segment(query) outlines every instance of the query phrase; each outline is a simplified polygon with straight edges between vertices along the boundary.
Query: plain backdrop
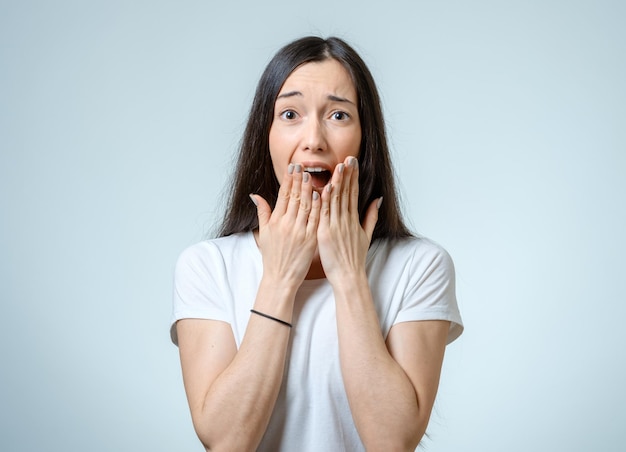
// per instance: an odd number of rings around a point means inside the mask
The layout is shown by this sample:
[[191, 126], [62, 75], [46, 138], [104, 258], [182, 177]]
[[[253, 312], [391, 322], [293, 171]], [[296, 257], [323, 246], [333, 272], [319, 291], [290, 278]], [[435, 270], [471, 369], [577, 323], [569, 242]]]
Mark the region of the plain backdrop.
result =
[[620, 0], [310, 2], [248, 1], [1, 1], [0, 6], [0, 445], [1, 451], [200, 451], [187, 410], [176, 347], [168, 340], [173, 266], [180, 251], [210, 234], [222, 211], [233, 159], [259, 75], [277, 48], [302, 35], [337, 35], [352, 43], [370, 66], [381, 91], [405, 212], [413, 229], [446, 246], [456, 262], [459, 301], [466, 327], [465, 335], [448, 347], [440, 390], [424, 445], [429, 452], [622, 451], [626, 442], [625, 275], [626, 239], [626, 5]]

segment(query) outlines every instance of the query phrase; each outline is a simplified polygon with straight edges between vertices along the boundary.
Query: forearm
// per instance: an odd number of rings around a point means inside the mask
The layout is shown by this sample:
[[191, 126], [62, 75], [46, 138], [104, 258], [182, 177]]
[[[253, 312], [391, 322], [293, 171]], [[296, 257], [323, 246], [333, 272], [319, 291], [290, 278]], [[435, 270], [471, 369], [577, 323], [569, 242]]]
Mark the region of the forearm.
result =
[[334, 287], [337, 309], [337, 322], [341, 365], [344, 382], [353, 418], [362, 440], [367, 450], [413, 450], [423, 435], [430, 412], [420, 412], [417, 395], [413, 385], [402, 368], [390, 355], [381, 332], [378, 317], [373, 304], [371, 291], [364, 275], [350, 282], [343, 280], [344, 284]]
[[[267, 427], [281, 386], [290, 331], [289, 327], [269, 319], [256, 315], [251, 316], [240, 347], [232, 361], [210, 386], [203, 400], [203, 404], [192, 411], [195, 427], [199, 437], [208, 450], [222, 451], [254, 450], [258, 445]], [[290, 322], [293, 308], [294, 291], [282, 290], [262, 281], [256, 298], [254, 308], [277, 318]]]

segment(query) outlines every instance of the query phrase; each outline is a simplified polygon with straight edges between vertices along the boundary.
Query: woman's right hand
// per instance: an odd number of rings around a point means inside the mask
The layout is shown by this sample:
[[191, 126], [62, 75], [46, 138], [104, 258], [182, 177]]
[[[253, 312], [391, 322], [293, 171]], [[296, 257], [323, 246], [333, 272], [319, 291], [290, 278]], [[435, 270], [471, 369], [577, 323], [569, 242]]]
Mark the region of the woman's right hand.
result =
[[266, 200], [259, 195], [255, 194], [250, 195], [257, 208], [259, 224], [258, 243], [263, 258], [263, 277], [275, 283], [287, 284], [287, 287], [295, 290], [299, 287], [306, 276], [309, 269], [317, 247], [317, 228], [319, 220], [321, 201], [318, 193], [313, 190], [309, 174], [303, 171], [302, 164], [290, 164], [283, 178], [274, 210], [272, 211]]
[[[282, 383], [291, 329], [270, 319], [251, 314], [243, 337], [238, 348], [231, 325], [220, 320], [182, 319], [177, 326], [184, 380], [196, 432], [207, 450], [256, 450], [267, 428]], [[310, 176], [302, 171], [302, 166], [291, 165], [283, 177], [276, 204], [273, 212], [265, 199], [255, 194], [250, 195], [257, 205], [259, 228], [257, 241], [263, 258], [263, 274], [253, 306], [257, 311], [291, 323], [295, 294], [306, 276], [317, 247], [317, 228], [321, 203], [320, 196], [313, 192]], [[245, 304], [252, 300], [235, 300]]]

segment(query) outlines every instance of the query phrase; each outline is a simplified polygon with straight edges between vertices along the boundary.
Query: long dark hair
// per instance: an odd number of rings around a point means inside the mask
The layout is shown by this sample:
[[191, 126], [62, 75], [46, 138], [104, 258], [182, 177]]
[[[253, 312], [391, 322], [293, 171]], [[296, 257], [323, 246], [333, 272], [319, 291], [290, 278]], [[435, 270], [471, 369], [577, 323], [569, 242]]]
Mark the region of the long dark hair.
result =
[[274, 172], [269, 149], [269, 132], [273, 121], [275, 101], [284, 82], [294, 70], [305, 63], [322, 61], [331, 58], [337, 60], [350, 74], [358, 95], [358, 109], [361, 125], [362, 137], [359, 155], [359, 211], [362, 222], [367, 207], [375, 198], [384, 197], [372, 239], [408, 237], [412, 235], [402, 220], [393, 175], [379, 95], [370, 71], [355, 50], [339, 38], [304, 37], [285, 46], [275, 55], [266, 68], [259, 81], [241, 144], [233, 178], [234, 188], [230, 195], [225, 215], [218, 236], [225, 236], [255, 229], [258, 225], [257, 213], [249, 197], [250, 192], [264, 197], [273, 209], [278, 194], [279, 184]]

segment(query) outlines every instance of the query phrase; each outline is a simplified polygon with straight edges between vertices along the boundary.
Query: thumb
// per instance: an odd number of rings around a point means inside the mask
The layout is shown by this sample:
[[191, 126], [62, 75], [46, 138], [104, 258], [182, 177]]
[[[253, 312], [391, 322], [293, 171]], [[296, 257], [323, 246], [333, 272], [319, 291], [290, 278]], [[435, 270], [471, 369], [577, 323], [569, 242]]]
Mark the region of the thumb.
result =
[[259, 224], [259, 228], [264, 227], [268, 223], [272, 213], [271, 208], [265, 199], [259, 195], [255, 194], [249, 194], [250, 198], [255, 205], [257, 209], [258, 220]]
[[362, 226], [367, 236], [369, 241], [371, 242], [372, 237], [376, 224], [378, 220], [379, 209], [383, 200], [383, 196], [371, 202], [366, 212], [363, 222]]

